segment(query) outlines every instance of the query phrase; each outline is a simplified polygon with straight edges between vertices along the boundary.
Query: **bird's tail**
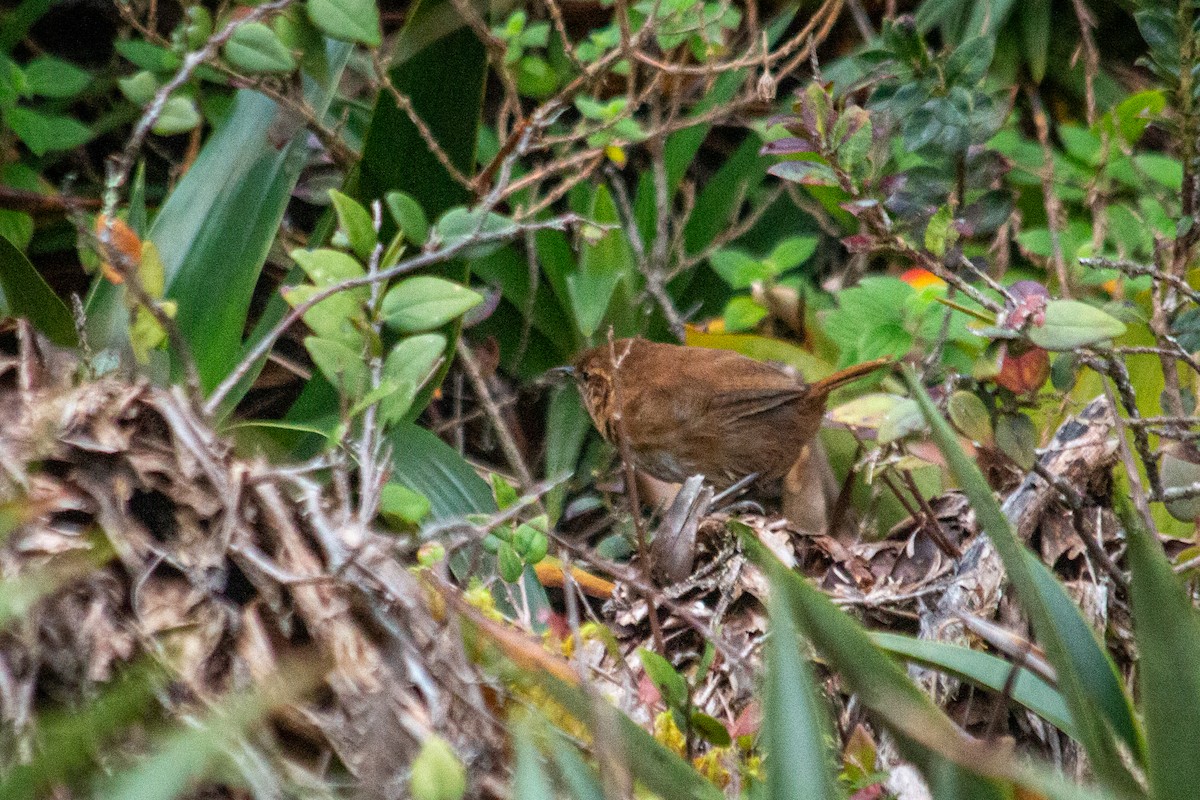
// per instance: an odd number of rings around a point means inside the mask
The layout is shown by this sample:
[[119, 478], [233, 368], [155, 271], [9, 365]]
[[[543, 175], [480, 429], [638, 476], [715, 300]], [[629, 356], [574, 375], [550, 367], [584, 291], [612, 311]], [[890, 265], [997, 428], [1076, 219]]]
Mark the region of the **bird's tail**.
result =
[[808, 389], [810, 395], [825, 396], [837, 389], [876, 370], [894, 363], [894, 359], [885, 357], [851, 366], [836, 372], [809, 385]]

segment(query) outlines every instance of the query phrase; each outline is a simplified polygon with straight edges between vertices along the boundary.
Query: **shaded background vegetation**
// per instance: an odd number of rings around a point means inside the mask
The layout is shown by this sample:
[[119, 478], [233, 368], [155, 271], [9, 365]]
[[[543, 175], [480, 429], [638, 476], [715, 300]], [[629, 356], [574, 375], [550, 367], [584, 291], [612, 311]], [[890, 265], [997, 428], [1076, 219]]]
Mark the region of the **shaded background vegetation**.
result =
[[[1197, 241], [1200, 46], [1193, 3], [1050, 1], [759, 4], [685, 1], [376, 4], [370, 0], [278, 0], [256, 4], [23, 1], [0, 16], [0, 327], [4, 339], [0, 589], [0, 786], [5, 797], [66, 796], [611, 796], [914, 797], [908, 774], [938, 797], [1188, 797], [1200, 732], [1200, 632], [1191, 608], [1200, 476], [1194, 421], [1200, 328], [1193, 264]], [[737, 350], [812, 379], [879, 356], [902, 364], [835, 397], [822, 438], [835, 483], [828, 529], [806, 530], [767, 514], [692, 507], [697, 573], [682, 586], [656, 586], [636, 552], [643, 510], [628, 507], [619, 455], [594, 432], [574, 390], [541, 377], [610, 335]], [[670, 513], [648, 515], [651, 531], [682, 523]]]

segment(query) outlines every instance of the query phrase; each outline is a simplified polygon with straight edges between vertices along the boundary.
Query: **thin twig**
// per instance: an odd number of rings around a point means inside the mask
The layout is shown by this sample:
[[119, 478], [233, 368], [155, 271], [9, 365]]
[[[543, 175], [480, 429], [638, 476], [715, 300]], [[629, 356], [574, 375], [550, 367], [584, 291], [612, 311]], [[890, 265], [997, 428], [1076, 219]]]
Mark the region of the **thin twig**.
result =
[[533, 486], [534, 480], [522, 453], [506, 423], [503, 413], [493, 397], [477, 360], [469, 345], [463, 337], [459, 337], [456, 350], [459, 359], [498, 437], [507, 462], [517, 474], [521, 489], [526, 492]]
[[453, 259], [467, 249], [490, 242], [507, 241], [528, 230], [563, 229], [579, 221], [574, 215], [568, 214], [547, 220], [519, 223], [493, 231], [482, 231], [435, 250], [428, 251], [403, 261], [374, 275], [368, 275], [339, 282], [317, 292], [305, 301], [298, 304], [257, 343], [211, 394], [204, 406], [206, 413], [213, 414], [226, 396], [249, 372], [257, 361], [266, 355], [280, 336], [318, 303], [341, 292], [379, 282], [385, 282], [409, 272]]

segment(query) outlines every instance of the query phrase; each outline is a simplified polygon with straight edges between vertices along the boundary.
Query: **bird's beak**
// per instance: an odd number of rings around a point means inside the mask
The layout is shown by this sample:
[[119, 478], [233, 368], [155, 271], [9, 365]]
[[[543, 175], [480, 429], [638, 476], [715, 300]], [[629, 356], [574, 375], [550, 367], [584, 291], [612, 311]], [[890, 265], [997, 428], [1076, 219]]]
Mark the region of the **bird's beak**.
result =
[[567, 365], [548, 369], [544, 375], [545, 380], [552, 383], [562, 383], [569, 379], [574, 379], [577, 373], [575, 367], [570, 365]]

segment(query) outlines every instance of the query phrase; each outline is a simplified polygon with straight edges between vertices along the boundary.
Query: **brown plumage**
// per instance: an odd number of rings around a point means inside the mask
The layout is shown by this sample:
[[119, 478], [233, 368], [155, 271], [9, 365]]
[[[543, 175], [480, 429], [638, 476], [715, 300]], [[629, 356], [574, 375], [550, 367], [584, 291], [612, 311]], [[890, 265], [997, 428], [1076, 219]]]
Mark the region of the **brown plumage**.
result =
[[[889, 363], [887, 358], [854, 366], [812, 384], [804, 384], [779, 369], [733, 352], [656, 343], [640, 339], [624, 339], [590, 349], [576, 358], [574, 370], [586, 406], [598, 430], [611, 442], [617, 442], [614, 420], [619, 394], [621, 417], [636, 467], [664, 481], [679, 482], [700, 473], [720, 489], [754, 472], [764, 481], [776, 481], [784, 476], [819, 430], [829, 392]], [[614, 386], [614, 357], [618, 381]]]

